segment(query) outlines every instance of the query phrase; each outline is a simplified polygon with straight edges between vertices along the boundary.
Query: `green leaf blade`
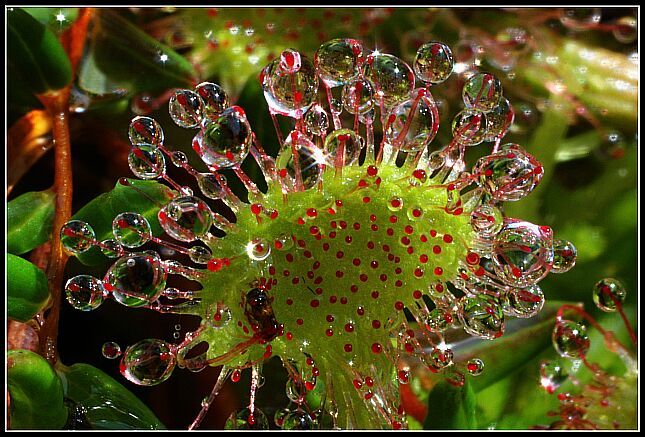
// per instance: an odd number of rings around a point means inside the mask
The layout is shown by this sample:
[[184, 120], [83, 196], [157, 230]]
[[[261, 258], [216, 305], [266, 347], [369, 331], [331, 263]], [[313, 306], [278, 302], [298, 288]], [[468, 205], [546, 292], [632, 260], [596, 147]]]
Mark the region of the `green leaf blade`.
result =
[[430, 392], [428, 399], [428, 412], [424, 424], [424, 429], [477, 429], [477, 422], [475, 409], [476, 405], [474, 392], [467, 378], [463, 386], [456, 386], [444, 380], [437, 383]]
[[55, 211], [55, 193], [51, 190], [36, 192], [28, 192], [7, 203], [7, 252], [17, 255], [21, 255], [41, 245], [50, 239]]
[[50, 297], [47, 278], [43, 272], [33, 264], [17, 256], [7, 253], [7, 316], [11, 319], [23, 322], [30, 320], [38, 313], [44, 309], [48, 302]]

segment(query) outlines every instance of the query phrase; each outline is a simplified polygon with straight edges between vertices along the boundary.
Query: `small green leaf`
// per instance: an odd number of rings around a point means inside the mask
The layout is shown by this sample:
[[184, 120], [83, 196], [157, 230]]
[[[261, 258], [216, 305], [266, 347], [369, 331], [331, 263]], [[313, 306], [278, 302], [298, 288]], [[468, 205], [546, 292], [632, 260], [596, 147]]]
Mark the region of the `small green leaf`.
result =
[[117, 86], [133, 92], [163, 90], [174, 87], [189, 86], [196, 74], [191, 64], [179, 54], [150, 36], [112, 10], [103, 8], [97, 11], [90, 53], [80, 70], [79, 77], [80, 88], [92, 93], [101, 94]]
[[463, 386], [456, 386], [443, 379], [435, 385], [429, 394], [428, 401], [428, 412], [424, 424], [424, 429], [477, 429], [477, 423], [475, 407], [476, 406], [475, 395], [467, 378]]
[[25, 11], [18, 8], [8, 10], [7, 17], [8, 32], [7, 37], [7, 62], [13, 72], [29, 84], [33, 93], [38, 94], [60, 89], [66, 86], [72, 80], [72, 70], [70, 61], [64, 49], [54, 34]]
[[[102, 194], [88, 203], [71, 218], [84, 221], [94, 228], [97, 240], [114, 239], [112, 232], [112, 222], [116, 215], [123, 212], [136, 212], [144, 216], [149, 222], [155, 236], [161, 235], [164, 231], [158, 223], [157, 214], [160, 208], [158, 204], [166, 204], [172, 196], [172, 190], [156, 181], [129, 180], [130, 186], [125, 186], [118, 183], [112, 191]], [[84, 253], [76, 255], [80, 262], [86, 265], [98, 265], [104, 263], [106, 258], [97, 247], [93, 248]], [[137, 189], [146, 194], [141, 194]]]
[[90, 423], [93, 429], [166, 429], [150, 409], [133, 394], [108, 375], [95, 367], [82, 363], [78, 363], [68, 367], [58, 366], [65, 390], [65, 396], [83, 407], [86, 411], [85, 416]]
[[61, 429], [66, 422], [68, 413], [63, 401], [63, 387], [60, 379], [49, 363], [36, 353], [26, 350], [8, 350], [7, 355], [7, 385], [10, 397], [9, 410], [11, 429]]
[[37, 247], [50, 239], [55, 211], [55, 193], [51, 190], [36, 192], [28, 192], [7, 203], [7, 251], [13, 254], [21, 255]]
[[48, 282], [44, 273], [32, 263], [12, 254], [7, 254], [7, 314], [9, 318], [19, 321], [25, 322], [31, 319], [47, 305], [49, 298]]

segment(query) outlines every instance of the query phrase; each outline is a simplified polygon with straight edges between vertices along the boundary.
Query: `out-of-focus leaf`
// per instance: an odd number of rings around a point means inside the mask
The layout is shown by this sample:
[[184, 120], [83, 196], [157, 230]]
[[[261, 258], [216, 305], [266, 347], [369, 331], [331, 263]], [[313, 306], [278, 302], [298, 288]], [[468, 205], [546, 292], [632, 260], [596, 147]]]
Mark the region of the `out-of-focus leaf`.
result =
[[17, 256], [7, 253], [7, 314], [9, 318], [23, 322], [30, 320], [32, 318], [45, 307], [49, 299], [48, 283], [45, 274], [37, 267], [33, 264]]
[[7, 206], [7, 251], [18, 256], [31, 250], [49, 240], [51, 234], [55, 209], [55, 193], [51, 190], [35, 192], [27, 192], [9, 202]]
[[65, 396], [84, 408], [85, 416], [93, 429], [166, 429], [150, 409], [133, 394], [108, 375], [95, 367], [82, 363], [78, 363], [68, 367], [59, 365], [58, 369], [62, 379], [65, 392]]
[[[168, 202], [172, 196], [172, 190], [156, 181], [129, 180], [130, 186], [124, 186], [117, 182], [115, 188], [109, 192], [102, 194], [88, 203], [74, 215], [71, 219], [86, 221], [94, 230], [98, 241], [114, 238], [112, 232], [112, 222], [116, 215], [123, 212], [136, 212], [144, 216], [150, 223], [153, 234], [157, 236], [162, 234], [163, 230], [158, 222], [157, 215], [160, 208], [157, 203], [164, 204]], [[86, 265], [98, 265], [105, 262], [106, 258], [97, 247], [93, 248], [84, 253], [76, 255], [80, 262]], [[137, 189], [146, 194], [141, 194]]]
[[75, 21], [78, 15], [78, 8], [56, 8], [34, 7], [23, 8], [29, 14], [42, 24], [48, 27], [51, 31], [56, 33], [66, 29]]
[[69, 59], [64, 49], [53, 33], [22, 9], [14, 8], [8, 11], [7, 16], [8, 31], [7, 36], [7, 62], [11, 67], [13, 73], [18, 75], [30, 86], [33, 93], [38, 94], [60, 89], [67, 85], [72, 80], [72, 71]]
[[59, 377], [49, 363], [39, 355], [33, 352], [25, 350], [9, 350], [7, 354], [7, 385], [10, 397], [9, 410], [11, 429], [38, 429], [51, 430], [60, 429], [65, 424], [68, 414], [63, 402], [63, 388]]
[[456, 386], [444, 380], [437, 383], [433, 388], [429, 394], [428, 401], [428, 412], [424, 424], [424, 429], [477, 429], [476, 407], [475, 394], [467, 378], [463, 386]]
[[7, 125], [12, 126], [33, 109], [42, 108], [42, 104], [33, 93], [30, 86], [15, 72], [15, 68], [10, 63], [7, 67], [7, 77], [11, 79], [10, 86], [7, 87]]
[[94, 26], [91, 36], [90, 54], [81, 67], [79, 77], [79, 86], [86, 91], [96, 94], [103, 94], [118, 87], [134, 92], [161, 90], [176, 87], [188, 86], [196, 75], [192, 66], [188, 61], [168, 47], [151, 37], [114, 11], [109, 9], [101, 9], [96, 11]]

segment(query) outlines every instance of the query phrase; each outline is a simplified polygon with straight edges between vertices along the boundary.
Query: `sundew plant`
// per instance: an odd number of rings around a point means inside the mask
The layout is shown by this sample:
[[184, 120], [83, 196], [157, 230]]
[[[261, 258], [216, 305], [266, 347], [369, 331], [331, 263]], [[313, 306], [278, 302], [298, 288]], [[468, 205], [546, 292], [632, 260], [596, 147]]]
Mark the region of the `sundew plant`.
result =
[[[28, 191], [8, 202], [8, 427], [14, 429], [204, 429], [212, 426], [227, 429], [636, 429], [637, 334], [634, 327], [635, 245], [630, 242], [620, 261], [612, 261], [610, 235], [629, 240], [635, 231], [635, 113], [638, 55], [593, 45], [597, 33], [613, 35], [616, 44], [632, 47], [637, 38], [631, 9], [604, 21], [600, 9], [503, 10], [397, 9], [267, 9], [137, 8], [7, 9], [9, 80], [21, 85], [8, 98], [16, 114], [10, 129], [9, 193], [53, 142], [53, 189]], [[106, 148], [112, 190], [75, 206], [72, 188], [74, 121], [90, 123], [88, 147]], [[189, 418], [170, 424], [139, 400], [181, 375], [201, 381]], [[86, 363], [69, 364], [64, 352], [69, 338], [72, 356], [91, 342], [102, 321], [111, 327], [89, 351], [113, 377]], [[177, 395], [151, 401], [170, 411], [196, 390], [184, 385]], [[476, 18], [500, 19], [500, 29], [486, 29]], [[129, 325], [127, 314], [141, 312], [153, 317]], [[569, 279], [581, 267], [594, 277]], [[582, 294], [565, 290], [591, 281]], [[614, 176], [596, 180], [589, 170]], [[82, 313], [78, 327], [68, 324]], [[160, 327], [161, 317], [175, 328]]]

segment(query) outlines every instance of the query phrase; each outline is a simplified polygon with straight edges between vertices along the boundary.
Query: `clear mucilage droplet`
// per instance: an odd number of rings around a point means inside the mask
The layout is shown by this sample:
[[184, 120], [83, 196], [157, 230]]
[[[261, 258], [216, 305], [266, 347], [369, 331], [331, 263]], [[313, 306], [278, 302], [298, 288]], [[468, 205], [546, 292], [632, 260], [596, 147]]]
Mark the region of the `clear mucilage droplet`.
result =
[[268, 419], [263, 411], [256, 407], [255, 407], [253, 412], [248, 408], [239, 409], [233, 412], [228, 418], [223, 429], [230, 430], [265, 430], [269, 429]]
[[469, 146], [474, 146], [483, 142], [488, 133], [488, 121], [485, 113], [477, 109], [473, 108], [469, 109], [468, 108], [461, 111], [453, 118], [452, 127], [452, 134], [459, 143]]
[[553, 244], [554, 254], [553, 266], [551, 272], [556, 273], [564, 273], [570, 270], [575, 266], [577, 255], [577, 250], [571, 242], [566, 240], [555, 239]]
[[112, 230], [116, 241], [122, 246], [129, 248], [137, 248], [149, 241], [152, 236], [151, 226], [146, 218], [140, 214], [132, 212], [126, 212], [117, 215], [113, 221], [112, 226]]
[[212, 254], [210, 250], [206, 247], [202, 246], [195, 246], [191, 248], [190, 247], [189, 251], [189, 256], [192, 261], [199, 264], [207, 264], [210, 260], [212, 258]]
[[435, 137], [439, 128], [439, 116], [437, 107], [431, 95], [427, 89], [415, 89], [411, 94], [411, 98], [403, 102], [392, 108], [388, 116], [387, 129], [385, 135], [389, 144], [398, 149], [405, 152], [414, 152], [424, 149]]
[[466, 369], [470, 375], [474, 376], [478, 376], [482, 374], [485, 366], [483, 361], [482, 360], [478, 358], [474, 358], [474, 359], [469, 360], [466, 365]]
[[550, 270], [553, 262], [553, 235], [551, 229], [546, 226], [538, 226], [531, 223], [513, 219], [506, 219], [502, 229], [495, 238], [492, 250], [492, 258], [494, 271], [500, 280], [509, 285], [516, 287], [524, 287], [535, 284], [545, 277]]
[[158, 339], [145, 339], [127, 348], [122, 357], [120, 367], [121, 374], [127, 379], [135, 384], [145, 386], [152, 386], [160, 384], [169, 378], [176, 365], [176, 356], [170, 344]]
[[424, 44], [418, 49], [414, 63], [414, 70], [418, 78], [427, 83], [432, 84], [438, 84], [445, 81], [449, 77], [453, 70], [454, 64], [454, 58], [452, 52], [448, 46], [440, 42], [433, 41]]
[[344, 85], [342, 92], [342, 100], [344, 109], [351, 114], [364, 114], [371, 110], [374, 106], [374, 89], [371, 83], [367, 80], [359, 78]]
[[541, 362], [539, 371], [540, 375], [540, 385], [549, 393], [554, 393], [568, 377], [568, 375], [564, 368], [559, 361], [555, 360], [551, 361], [545, 361]]
[[408, 64], [397, 57], [389, 54], [383, 54], [374, 52], [367, 57], [363, 72], [365, 77], [370, 80], [374, 87], [377, 101], [382, 100], [385, 107], [392, 107], [407, 99], [415, 86], [415, 79], [414, 74]]
[[505, 295], [505, 309], [508, 309], [507, 314], [511, 316], [522, 318], [529, 318], [537, 315], [542, 308], [545, 302], [545, 298], [541, 289], [537, 284], [522, 288], [514, 288], [508, 291]]
[[173, 121], [179, 126], [183, 128], [195, 128], [199, 126], [204, 116], [204, 103], [199, 95], [193, 91], [184, 89], [182, 90], [177, 90], [171, 97], [169, 101], [169, 113]]
[[301, 408], [298, 409], [291, 411], [285, 416], [283, 420], [282, 429], [287, 430], [310, 430], [316, 428], [313, 420], [309, 413], [308, 413]]
[[147, 144], [140, 144], [132, 148], [132, 149], [128, 156], [128, 161], [129, 167], [133, 174], [140, 179], [149, 180], [158, 178], [164, 175], [166, 171], [166, 167], [164, 155], [155, 145]]
[[196, 178], [199, 188], [203, 195], [211, 199], [221, 199], [225, 196], [225, 192], [218, 178], [223, 178], [224, 182], [227, 179], [222, 175], [217, 175], [210, 173], [199, 173]]
[[315, 53], [314, 58], [314, 64], [319, 77], [328, 87], [333, 87], [347, 84], [359, 75], [362, 61], [363, 50], [363, 46], [362, 42], [354, 39], [343, 39], [339, 38], [328, 41], [320, 46]]
[[142, 116], [138, 116], [133, 118], [130, 124], [128, 132], [129, 139], [133, 147], [134, 146], [138, 146], [143, 144], [155, 146], [162, 146], [164, 139], [164, 133], [159, 123], [151, 117]]
[[[296, 187], [296, 170], [299, 169], [304, 189], [312, 188], [319, 180], [322, 174], [320, 164], [327, 164], [325, 155], [308, 137], [297, 131], [292, 131], [287, 137], [281, 151], [278, 156], [276, 162], [279, 175], [293, 187]], [[296, 152], [294, 160], [294, 148]]]
[[559, 355], [566, 358], [575, 359], [584, 358], [589, 348], [590, 344], [589, 339], [586, 333], [586, 328], [579, 323], [568, 320], [557, 320], [552, 336], [553, 345]]
[[149, 251], [128, 254], [118, 259], [107, 272], [103, 281], [105, 289], [121, 304], [131, 307], [137, 307], [151, 304], [162, 294], [165, 288], [167, 275], [157, 253]]
[[611, 278], [606, 278], [599, 281], [594, 285], [593, 292], [593, 300], [597, 307], [606, 312], [615, 312], [618, 308], [621, 305], [625, 302], [626, 296], [626, 290], [622, 283], [615, 279]]
[[494, 339], [503, 335], [505, 327], [505, 320], [501, 303], [495, 298], [485, 294], [480, 294], [475, 296], [462, 298], [459, 304], [458, 317], [463, 326], [465, 331], [474, 336], [486, 339]]
[[208, 233], [213, 223], [213, 217], [212, 212], [206, 202], [194, 196], [183, 196], [175, 198], [159, 211], [158, 215], [159, 223], [169, 236], [177, 240], [185, 242], [191, 242], [203, 237]]
[[203, 104], [203, 110], [205, 117], [211, 119], [218, 116], [226, 109], [229, 107], [229, 99], [225, 90], [217, 84], [210, 82], [202, 82], [196, 87], [195, 92], [201, 97]]
[[333, 167], [337, 160], [337, 155], [339, 150], [344, 149], [343, 165], [348, 166], [353, 164], [358, 161], [363, 142], [362, 138], [350, 129], [339, 129], [332, 132], [326, 137], [324, 147], [325, 154], [327, 158], [327, 164]]
[[508, 99], [501, 97], [499, 103], [487, 114], [488, 128], [485, 141], [491, 142], [503, 138], [509, 130], [513, 123], [515, 116], [513, 108]]
[[83, 311], [90, 311], [96, 309], [102, 304], [105, 292], [102, 282], [98, 279], [89, 275], [77, 275], [67, 281], [65, 287], [66, 299], [75, 309]]
[[216, 117], [205, 122], [200, 131], [193, 139], [193, 147], [204, 163], [216, 169], [230, 167], [241, 163], [248, 154], [253, 140], [253, 132], [243, 109], [238, 106], [233, 106], [224, 110]]
[[329, 118], [326, 112], [321, 105], [315, 103], [308, 109], [304, 116], [304, 121], [307, 129], [312, 135], [321, 136], [325, 135], [329, 127]]
[[[300, 118], [309, 107], [316, 100], [318, 85], [318, 77], [312, 62], [304, 56], [298, 56], [300, 64], [296, 71], [294, 67], [283, 69], [282, 58], [274, 59], [262, 72], [261, 79], [264, 95], [270, 110], [274, 113], [294, 118]], [[292, 53], [291, 57], [296, 58]]]
[[101, 251], [106, 257], [111, 258], [117, 258], [123, 254], [123, 248], [113, 239], [107, 239], [102, 241], [100, 247]]
[[80, 220], [70, 220], [61, 227], [60, 236], [61, 244], [66, 251], [71, 254], [79, 254], [89, 250], [92, 246], [95, 239], [95, 233], [91, 226], [85, 222]]
[[115, 359], [122, 355], [121, 347], [115, 342], [110, 341], [103, 344], [102, 347], [102, 354], [105, 358], [110, 359]]
[[471, 225], [476, 233], [485, 238], [493, 237], [502, 229], [504, 217], [501, 211], [496, 207], [488, 204], [484, 204], [477, 207], [471, 214]]
[[502, 86], [500, 81], [494, 75], [487, 73], [477, 73], [469, 78], [465, 84], [462, 91], [462, 96], [465, 106], [470, 109], [476, 109], [486, 113], [492, 111], [499, 103], [502, 96]]

